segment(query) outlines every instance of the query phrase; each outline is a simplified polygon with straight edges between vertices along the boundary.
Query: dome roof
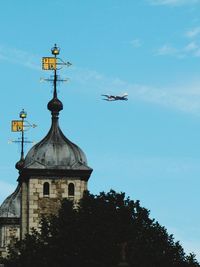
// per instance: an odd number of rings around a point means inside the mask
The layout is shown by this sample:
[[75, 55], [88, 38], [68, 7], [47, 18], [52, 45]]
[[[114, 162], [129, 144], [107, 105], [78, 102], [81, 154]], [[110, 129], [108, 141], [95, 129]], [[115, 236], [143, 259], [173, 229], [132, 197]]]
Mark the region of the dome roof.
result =
[[20, 205], [21, 193], [20, 188], [18, 185], [16, 189], [11, 195], [7, 197], [0, 207], [0, 218], [20, 218]]
[[79, 169], [83, 168], [83, 169], [87, 168], [87, 160], [85, 155], [83, 151], [76, 145], [66, 138], [62, 132], [59, 127], [58, 128], [54, 122], [49, 132], [46, 137], [34, 146], [32, 148], [28, 153], [26, 157], [25, 156], [24, 168], [50, 169]]
[[75, 144], [65, 137], [60, 128], [58, 122], [58, 114], [62, 107], [62, 103], [57, 99], [53, 98], [48, 105], [49, 110], [51, 110], [52, 114], [52, 124], [50, 129], [47, 135], [40, 142], [33, 146], [31, 150], [30, 150], [25, 158], [23, 170], [28, 169], [40, 169], [69, 170], [91, 170], [87, 165], [87, 160], [85, 155], [83, 151]]

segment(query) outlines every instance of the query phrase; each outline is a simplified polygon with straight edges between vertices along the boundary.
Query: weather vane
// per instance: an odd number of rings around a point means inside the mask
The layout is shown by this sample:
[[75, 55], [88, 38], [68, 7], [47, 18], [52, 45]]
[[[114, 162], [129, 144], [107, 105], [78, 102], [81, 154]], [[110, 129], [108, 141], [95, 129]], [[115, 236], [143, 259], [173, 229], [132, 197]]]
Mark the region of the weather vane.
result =
[[54, 72], [53, 80], [52, 78], [43, 79], [41, 80], [49, 81], [53, 82], [54, 88], [54, 97], [57, 97], [57, 82], [61, 82], [68, 81], [68, 79], [59, 79], [58, 74], [57, 76], [57, 71], [65, 66], [69, 67], [69, 66], [73, 65], [69, 62], [65, 62], [60, 58], [56, 56], [58, 56], [60, 52], [60, 48], [55, 44], [53, 48], [52, 47], [51, 52], [54, 57], [43, 57], [42, 60], [42, 69], [45, 70], [53, 70]]
[[24, 144], [27, 143], [33, 143], [33, 141], [31, 141], [25, 140], [24, 133], [24, 132], [28, 130], [32, 127], [33, 128], [34, 128], [38, 125], [32, 124], [31, 124], [26, 120], [27, 114], [24, 110], [23, 108], [19, 115], [19, 118], [20, 116], [21, 120], [12, 120], [11, 124], [11, 128], [12, 132], [21, 132], [21, 137], [17, 140], [9, 140], [9, 142], [14, 143], [21, 143], [21, 159], [25, 158], [24, 157]]

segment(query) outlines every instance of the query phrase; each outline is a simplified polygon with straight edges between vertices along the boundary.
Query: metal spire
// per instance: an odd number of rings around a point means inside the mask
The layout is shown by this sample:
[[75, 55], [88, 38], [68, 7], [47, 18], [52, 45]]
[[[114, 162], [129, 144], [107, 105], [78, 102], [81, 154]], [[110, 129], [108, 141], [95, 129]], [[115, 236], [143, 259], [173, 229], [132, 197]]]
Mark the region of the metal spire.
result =
[[24, 159], [24, 120], [27, 116], [27, 114], [24, 110], [24, 109], [20, 112], [20, 116], [22, 123], [21, 138], [21, 159]]
[[57, 74], [57, 70], [58, 70], [64, 67], [62, 66], [66, 66], [68, 67], [72, 65], [70, 62], [65, 62], [60, 58], [56, 57], [60, 54], [60, 48], [55, 44], [53, 48], [52, 47], [51, 52], [54, 57], [43, 57], [42, 60], [42, 69], [45, 70], [53, 70], [54, 72], [53, 79], [51, 78], [45, 79], [41, 79], [41, 80], [54, 82], [53, 83], [53, 98], [56, 99], [57, 99], [57, 83], [60, 82], [64, 82], [69, 80], [67, 79], [59, 79], [58, 75]]
[[55, 44], [53, 48], [52, 47], [51, 51], [55, 58], [55, 62], [54, 75], [54, 87], [53, 98], [57, 98], [57, 65], [56, 67], [57, 63], [56, 65], [57, 61], [57, 54], [58, 56], [60, 52], [60, 48], [58, 48], [56, 44]]
[[[23, 108], [22, 110], [19, 114], [19, 116], [21, 120], [12, 120], [11, 124], [11, 128], [12, 132], [21, 132], [21, 137], [17, 140], [9, 140], [9, 143], [20, 143], [21, 145], [21, 152], [20, 160], [16, 165], [18, 169], [19, 165], [21, 164], [24, 160], [24, 144], [27, 143], [34, 143], [31, 141], [25, 140], [24, 133], [24, 132], [32, 127], [33, 128], [37, 127], [36, 126], [35, 124], [31, 124], [27, 121], [25, 120], [27, 116], [27, 113], [26, 113]], [[18, 164], [19, 162], [20, 164]]]

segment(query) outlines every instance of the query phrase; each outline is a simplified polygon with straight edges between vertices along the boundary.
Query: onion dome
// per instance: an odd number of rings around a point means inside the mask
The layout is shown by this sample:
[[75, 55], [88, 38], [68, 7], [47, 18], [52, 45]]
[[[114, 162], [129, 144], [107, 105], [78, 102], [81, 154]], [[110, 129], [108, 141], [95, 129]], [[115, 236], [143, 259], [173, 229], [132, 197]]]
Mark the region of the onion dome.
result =
[[20, 209], [21, 193], [19, 185], [18, 185], [15, 191], [11, 195], [7, 197], [0, 207], [0, 218], [20, 218]]
[[52, 100], [48, 103], [47, 108], [51, 111], [52, 117], [52, 122], [51, 127], [47, 135], [38, 143], [32, 147], [25, 158], [23, 168], [20, 172], [21, 174], [25, 173], [30, 174], [36, 173], [42, 175], [43, 173], [46, 175], [50, 175], [54, 174], [58, 175], [60, 170], [64, 174], [69, 174], [72, 176], [84, 176], [87, 180], [93, 170], [87, 165], [87, 159], [83, 151], [77, 145], [73, 143], [64, 135], [59, 126], [58, 118], [59, 112], [63, 108], [63, 104], [58, 98], [54, 96]]
[[48, 133], [45, 138], [35, 145], [34, 145], [25, 158], [24, 168], [50, 169], [83, 169], [87, 168], [87, 161], [86, 157], [84, 153], [78, 146], [74, 144], [68, 139], [64, 135], [58, 125], [58, 120], [53, 119], [51, 127]]

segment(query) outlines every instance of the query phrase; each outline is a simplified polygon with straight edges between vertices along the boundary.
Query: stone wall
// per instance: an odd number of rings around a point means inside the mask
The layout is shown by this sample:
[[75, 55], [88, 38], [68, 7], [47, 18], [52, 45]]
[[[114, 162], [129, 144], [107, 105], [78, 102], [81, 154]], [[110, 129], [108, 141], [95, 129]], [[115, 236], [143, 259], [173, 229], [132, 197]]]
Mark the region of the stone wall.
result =
[[8, 245], [12, 245], [13, 244], [18, 240], [19, 240], [20, 236], [20, 226], [18, 225], [2, 225], [0, 228], [0, 256], [1, 256], [5, 257], [7, 254], [7, 249]]
[[[60, 206], [62, 199], [67, 198], [73, 199], [74, 202], [78, 202], [82, 197], [85, 190], [87, 190], [87, 182], [82, 180], [79, 178], [71, 178], [65, 177], [58, 179], [59, 178], [53, 179], [54, 178], [45, 179], [42, 177], [34, 178], [29, 179], [28, 183], [28, 187], [24, 186], [23, 185], [24, 193], [22, 189], [22, 220], [22, 225], [23, 233], [27, 232], [26, 231], [26, 227], [29, 233], [32, 228], [38, 229], [40, 220], [43, 215], [56, 214]], [[74, 183], [74, 196], [68, 196], [68, 186], [70, 183]], [[49, 183], [49, 194], [45, 194], [43, 189], [44, 183]], [[27, 198], [23, 195], [27, 193]], [[23, 234], [22, 237], [25, 235]], [[28, 208], [27, 204], [28, 202]]]

